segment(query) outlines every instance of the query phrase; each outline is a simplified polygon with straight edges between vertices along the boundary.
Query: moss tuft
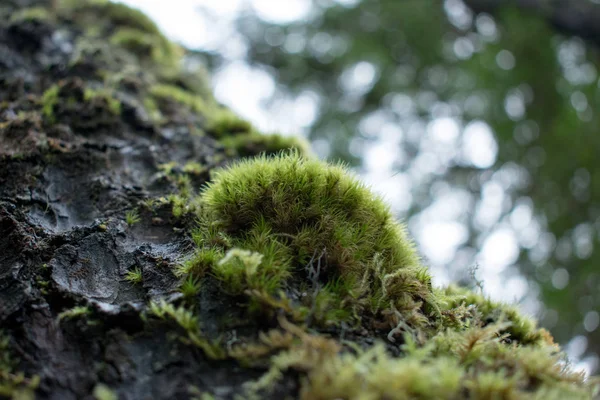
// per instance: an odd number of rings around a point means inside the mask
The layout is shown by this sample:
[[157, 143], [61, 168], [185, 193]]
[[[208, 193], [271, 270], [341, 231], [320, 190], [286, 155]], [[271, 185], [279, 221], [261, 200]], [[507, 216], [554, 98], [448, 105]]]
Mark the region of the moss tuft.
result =
[[135, 268], [135, 269], [127, 271], [124, 278], [127, 281], [133, 284], [139, 284], [143, 282], [143, 275], [142, 270], [138, 267]]
[[[321, 313], [336, 315], [335, 309], [344, 305], [353, 309], [374, 312], [390, 308], [403, 311], [420, 313], [422, 302], [436, 302], [431, 293], [430, 280], [402, 226], [396, 222], [385, 204], [358, 181], [342, 166], [304, 158], [297, 151], [272, 157], [263, 156], [241, 162], [216, 174], [215, 179], [202, 194], [203, 218], [211, 224], [204, 239], [207, 244], [213, 242], [208, 231], [220, 232], [234, 248], [235, 254], [212, 266], [213, 272], [225, 282], [227, 287], [238, 293], [248, 289], [271, 293], [298, 283], [303, 290], [316, 294], [308, 298], [334, 307], [327, 311], [321, 308]], [[249, 266], [239, 249], [260, 254], [263, 258]], [[319, 308], [317, 303], [309, 305], [314, 309]]]
[[111, 36], [110, 41], [113, 45], [119, 46], [137, 55], [140, 60], [148, 60], [160, 64], [167, 64], [172, 63], [175, 53], [173, 46], [170, 42], [163, 40], [162, 36], [152, 35], [140, 30], [129, 28], [120, 28]]
[[296, 150], [300, 154], [307, 157], [312, 154], [310, 144], [303, 138], [296, 136], [286, 136], [278, 134], [261, 134], [256, 132], [252, 132], [246, 135], [232, 135], [223, 137], [221, 141], [226, 148], [234, 149], [237, 155], [244, 157], [252, 156], [264, 153], [268, 155], [272, 155], [281, 151], [291, 149]]
[[146, 100], [146, 106], [150, 106], [149, 112], [155, 111], [155, 106], [152, 105], [152, 101], [158, 103], [159, 108], [169, 102], [184, 106], [199, 114], [204, 114], [206, 107], [205, 103], [201, 97], [175, 86], [162, 84], [156, 84], [149, 89], [150, 100]]
[[226, 136], [250, 133], [252, 129], [252, 125], [247, 121], [241, 118], [229, 110], [227, 109], [217, 109], [212, 112], [207, 128], [208, 133], [217, 138], [222, 138]]
[[28, 21], [52, 21], [53, 17], [49, 11], [45, 8], [41, 7], [32, 7], [18, 10], [10, 16], [10, 23], [20, 23]]
[[141, 219], [137, 210], [130, 210], [125, 213], [125, 220], [128, 226], [132, 226], [138, 223], [142, 220]]

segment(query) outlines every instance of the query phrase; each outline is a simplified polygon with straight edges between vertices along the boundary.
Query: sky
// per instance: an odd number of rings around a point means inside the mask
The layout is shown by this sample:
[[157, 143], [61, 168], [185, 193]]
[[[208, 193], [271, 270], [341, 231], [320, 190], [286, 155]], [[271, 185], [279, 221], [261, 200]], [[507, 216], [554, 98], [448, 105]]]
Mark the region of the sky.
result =
[[[245, 41], [234, 28], [234, 20], [243, 13], [253, 12], [268, 22], [283, 24], [310, 17], [312, 0], [121, 0], [126, 4], [141, 9], [154, 20], [168, 37], [188, 48], [219, 52], [226, 60], [225, 66], [212, 73], [212, 83], [216, 99], [228, 106], [263, 132], [275, 132], [291, 135], [306, 135], [318, 112], [318, 97], [308, 92], [293, 98], [282, 98], [275, 107], [266, 107], [265, 103], [276, 90], [277, 83], [269, 73], [243, 62], [247, 51]], [[393, 211], [400, 215], [408, 209], [411, 199], [411, 190], [419, 179], [418, 174], [427, 172], [433, 168], [442, 168], [458, 153], [475, 167], [486, 168], [494, 164], [498, 148], [492, 131], [484, 121], [476, 121], [462, 127], [454, 118], [442, 116], [430, 122], [425, 129], [425, 143], [432, 150], [415, 159], [414, 173], [395, 174], [394, 165], [402, 154], [389, 150], [399, 148], [399, 141], [410, 133], [375, 116], [360, 127], [362, 134], [375, 140], [352, 143], [365, 162], [356, 175], [390, 203]], [[537, 245], [540, 237], [540, 228], [534, 218], [532, 205], [525, 202], [515, 208], [507, 225], [498, 227], [482, 240], [479, 253], [475, 256], [478, 279], [482, 281], [485, 293], [493, 299], [518, 302], [522, 311], [535, 316], [540, 308], [534, 294], [536, 289], [511, 266], [518, 259], [519, 245]], [[440, 187], [434, 204], [410, 222], [408, 227], [432, 271], [435, 285], [449, 284], [453, 276], [446, 266], [467, 238], [466, 228], [459, 220], [462, 213], [472, 212], [470, 203], [461, 190]], [[501, 176], [484, 185], [481, 205], [475, 210], [477, 221], [483, 226], [495, 224], [502, 209], [505, 196]], [[376, 69], [365, 61], [356, 65], [341, 77], [340, 84], [350, 90], [360, 91], [372, 84], [377, 75]], [[577, 336], [565, 348], [578, 367], [588, 371], [596, 360], [579, 360], [587, 345], [585, 337]], [[459, 0], [446, 0], [449, 16], [459, 23], [467, 11]], [[551, 279], [557, 288], [566, 286], [570, 277], [566, 270], [558, 270]], [[497, 62], [500, 67], [510, 69], [515, 60], [511, 53], [498, 54]], [[320, 140], [312, 143], [314, 151], [323, 158], [328, 155], [328, 143]], [[403, 109], [410, 105], [411, 99], [401, 95], [392, 99], [392, 107]], [[507, 111], [519, 113], [521, 104], [518, 97], [506, 104]], [[281, 44], [290, 48], [301, 45], [302, 37]], [[334, 0], [340, 3], [351, 4], [358, 0]], [[469, 51], [459, 45], [454, 52]], [[473, 255], [466, 254], [465, 259], [473, 259]], [[495, 29], [492, 21], [488, 28]]]

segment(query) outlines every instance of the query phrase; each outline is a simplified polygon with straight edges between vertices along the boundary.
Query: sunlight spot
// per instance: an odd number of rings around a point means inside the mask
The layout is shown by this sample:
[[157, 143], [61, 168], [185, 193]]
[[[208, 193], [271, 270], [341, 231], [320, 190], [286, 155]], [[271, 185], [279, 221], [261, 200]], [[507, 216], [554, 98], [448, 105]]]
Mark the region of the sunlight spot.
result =
[[470, 123], [465, 127], [463, 135], [463, 154], [468, 162], [478, 168], [489, 168], [495, 163], [498, 150], [498, 146], [490, 128], [485, 122], [479, 121], [475, 121]]

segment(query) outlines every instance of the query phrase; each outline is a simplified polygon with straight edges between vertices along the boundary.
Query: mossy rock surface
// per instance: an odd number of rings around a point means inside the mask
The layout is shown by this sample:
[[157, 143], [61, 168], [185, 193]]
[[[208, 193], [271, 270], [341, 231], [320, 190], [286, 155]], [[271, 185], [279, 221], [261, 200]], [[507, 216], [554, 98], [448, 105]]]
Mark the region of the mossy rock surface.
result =
[[152, 21], [135, 9], [104, 1], [7, 0], [0, 7], [0, 398], [29, 399], [260, 399], [592, 399], [596, 383], [568, 369], [550, 335], [511, 306], [496, 303], [475, 292], [459, 287], [436, 288], [403, 226], [392, 217], [386, 204], [341, 166], [316, 160], [301, 139], [262, 134], [213, 99], [204, 69], [187, 69], [194, 55], [168, 41]]

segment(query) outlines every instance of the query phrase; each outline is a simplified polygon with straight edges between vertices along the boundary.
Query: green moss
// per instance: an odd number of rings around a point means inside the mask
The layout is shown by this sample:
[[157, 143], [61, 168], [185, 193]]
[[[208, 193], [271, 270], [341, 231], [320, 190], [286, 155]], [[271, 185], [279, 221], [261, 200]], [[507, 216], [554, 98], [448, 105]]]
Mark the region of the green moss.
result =
[[143, 282], [143, 275], [142, 271], [138, 266], [134, 269], [126, 272], [124, 279], [129, 282], [133, 284], [139, 284]]
[[125, 213], [125, 220], [128, 226], [132, 226], [138, 223], [142, 220], [141, 219], [137, 210], [130, 210]]
[[59, 314], [57, 319], [60, 321], [65, 319], [67, 320], [74, 319], [86, 316], [91, 314], [91, 310], [89, 307], [85, 306], [77, 306], [70, 309], [64, 311]]
[[[314, 159], [305, 159], [296, 152], [272, 157], [263, 156], [241, 162], [216, 174], [214, 180], [202, 194], [203, 220], [212, 221], [204, 241], [211, 242], [209, 230], [221, 232], [233, 248], [258, 253], [263, 257], [260, 263], [253, 263], [250, 269], [239, 256], [235, 263], [231, 257], [212, 266], [214, 274], [226, 283], [226, 288], [238, 293], [248, 289], [271, 293], [296, 283], [303, 287], [310, 283], [310, 290], [316, 292], [328, 286], [327, 292], [320, 297], [322, 302], [331, 304], [334, 297], [339, 308], [342, 304], [356, 316], [361, 310], [373, 313], [390, 308], [401, 312], [421, 314], [422, 302], [435, 303], [430, 287], [430, 277], [420, 264], [412, 243], [407, 237], [403, 227], [395, 221], [387, 206], [339, 165], [330, 165]], [[335, 307], [325, 313], [336, 314]], [[427, 319], [423, 318], [411, 322], [419, 323]], [[343, 284], [332, 285], [340, 280]]]
[[201, 280], [193, 275], [189, 275], [183, 282], [179, 289], [179, 290], [186, 299], [189, 299], [197, 296], [200, 291], [201, 287]]
[[14, 371], [18, 365], [18, 361], [14, 356], [11, 346], [9, 336], [0, 331], [0, 397], [7, 398], [29, 400], [35, 399], [35, 390], [38, 386], [40, 381], [39, 377], [35, 376], [31, 378], [27, 378], [23, 373]]
[[[550, 346], [543, 348], [523, 347], [503, 342], [502, 326], [498, 325], [470, 329], [463, 332], [449, 331], [440, 333], [424, 346], [419, 346], [407, 336], [402, 357], [392, 357], [380, 342], [366, 349], [356, 347], [351, 351], [345, 351], [337, 341], [320, 335], [312, 335], [281, 318], [281, 325], [287, 333], [269, 334], [274, 340], [263, 340], [263, 345], [252, 345], [245, 349], [235, 349], [229, 354], [242, 357], [272, 354], [275, 346], [280, 343], [281, 351], [271, 356], [269, 372], [249, 387], [251, 395], [268, 394], [286, 371], [293, 370], [300, 372], [305, 376], [300, 381], [300, 400], [355, 399], [388, 399], [395, 400], [418, 399], [577, 399], [591, 399], [595, 391], [595, 382], [584, 383], [582, 375], [569, 370], [561, 361], [555, 347]], [[295, 336], [297, 340], [290, 340], [289, 334]]]
[[202, 248], [195, 252], [192, 257], [181, 264], [176, 271], [176, 275], [180, 276], [191, 275], [195, 277], [201, 277], [214, 265], [223, 258], [224, 254], [220, 249], [212, 247], [208, 248]]
[[[491, 300], [482, 295], [466, 289], [452, 285], [443, 289], [438, 297], [445, 303], [448, 311], [444, 314], [450, 318], [454, 312], [454, 318], [462, 310], [466, 311], [459, 317], [464, 320], [460, 323], [464, 326], [466, 322], [472, 326], [479, 326], [492, 323], [508, 323], [505, 332], [510, 335], [510, 339], [528, 345], [539, 345], [552, 344], [552, 339], [550, 335], [546, 330], [537, 328], [536, 324], [532, 319], [522, 315], [516, 307]], [[450, 326], [452, 322], [448, 319], [444, 319], [441, 323], [445, 326]]]
[[49, 11], [45, 8], [41, 7], [33, 7], [29, 8], [26, 8], [15, 11], [10, 17], [10, 23], [19, 23], [29, 21], [52, 21], [53, 17]]
[[261, 153], [272, 154], [285, 150], [293, 149], [299, 152], [301, 155], [308, 156], [312, 154], [309, 143], [303, 138], [296, 136], [286, 136], [278, 134], [270, 134], [266, 135], [255, 132], [252, 132], [246, 135], [233, 135], [225, 136], [220, 140], [226, 148], [234, 149], [237, 155], [244, 157], [257, 155]]
[[60, 87], [57, 85], [53, 85], [43, 93], [41, 100], [42, 106], [42, 112], [45, 117], [53, 124], [55, 120], [54, 111], [54, 107], [57, 103], [59, 98], [59, 93]]
[[217, 109], [212, 112], [206, 129], [208, 133], [217, 138], [222, 138], [228, 135], [233, 135], [249, 133], [251, 132], [252, 128], [251, 124], [247, 121], [242, 119], [228, 109]]
[[117, 394], [106, 385], [101, 383], [99, 383], [94, 387], [93, 391], [93, 395], [96, 400], [118, 400], [118, 398]]
[[106, 89], [96, 90], [87, 87], [84, 91], [84, 101], [89, 102], [93, 102], [97, 101], [106, 103], [108, 109], [112, 114], [117, 115], [121, 115], [121, 104], [119, 100], [113, 97], [112, 93]]
[[176, 52], [172, 44], [161, 36], [153, 35], [137, 29], [127, 28], [119, 28], [110, 38], [110, 42], [114, 45], [119, 46], [133, 53], [141, 60], [148, 60], [160, 64], [172, 64]]
[[207, 171], [207, 167], [206, 167], [201, 164], [197, 162], [190, 161], [185, 164], [183, 168], [183, 172], [194, 175], [199, 175]]
[[151, 302], [149, 306], [149, 313], [158, 318], [165, 321], [173, 321], [185, 331], [186, 335], [184, 341], [201, 349], [205, 355], [213, 359], [222, 359], [227, 355], [218, 343], [210, 341], [204, 336], [197, 318], [192, 312], [184, 307], [177, 307], [162, 300], [157, 302]]
[[113, 97], [113, 93], [106, 89], [94, 89], [81, 87], [84, 84], [74, 79], [73, 81], [63, 81], [53, 85], [46, 90], [43, 94], [40, 101], [43, 115], [49, 123], [57, 123], [56, 110], [58, 106], [70, 113], [77, 115], [80, 106], [86, 106], [91, 109], [105, 109], [111, 116], [119, 116], [121, 112], [121, 104], [119, 100]]
[[192, 93], [186, 91], [178, 87], [164, 84], [157, 84], [150, 87], [149, 94], [152, 97], [150, 101], [146, 100], [146, 105], [151, 104], [152, 100], [158, 103], [158, 107], [160, 110], [160, 105], [166, 102], [172, 102], [187, 107], [196, 113], [203, 114], [206, 110], [206, 105], [202, 98]]
[[162, 36], [161, 32], [153, 21], [141, 11], [123, 4], [105, 0], [88, 0], [84, 1], [76, 0], [58, 0], [57, 9], [68, 17], [74, 14], [77, 16], [76, 22], [83, 25], [98, 24], [104, 21], [109, 21], [110, 23], [120, 27], [126, 27], [144, 32], [148, 34], [158, 35]]

